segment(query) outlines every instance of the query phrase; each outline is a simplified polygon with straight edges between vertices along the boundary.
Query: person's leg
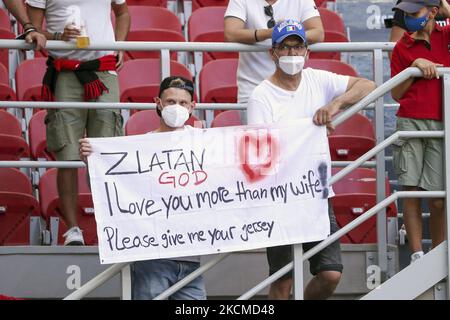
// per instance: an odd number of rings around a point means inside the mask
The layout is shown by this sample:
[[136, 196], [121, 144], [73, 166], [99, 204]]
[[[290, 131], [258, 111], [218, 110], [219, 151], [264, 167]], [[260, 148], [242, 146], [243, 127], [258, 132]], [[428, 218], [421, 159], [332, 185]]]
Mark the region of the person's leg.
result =
[[[282, 246], [272, 247], [266, 248], [267, 257], [269, 265], [269, 274], [271, 275], [292, 261], [292, 255], [291, 251], [292, 249], [290, 245]], [[283, 276], [279, 279], [270, 285], [268, 299], [275, 300], [288, 300], [290, 297], [292, 286], [292, 272], [289, 272]]]
[[[327, 299], [333, 294], [341, 278], [343, 268], [342, 261], [340, 243], [338, 239], [309, 259], [310, 265], [310, 273], [315, 276], [308, 284], [305, 289], [304, 296], [305, 300]], [[328, 203], [328, 211], [330, 222], [330, 233], [333, 234], [339, 230], [330, 200]], [[307, 243], [303, 244], [305, 252], [315, 246], [320, 242], [315, 242], [311, 243]]]
[[[444, 190], [444, 175], [445, 171], [444, 164], [444, 153], [445, 153], [443, 141], [442, 139], [426, 139], [424, 166], [423, 172], [419, 187], [429, 191], [439, 191]], [[445, 200], [443, 199], [433, 198], [428, 201], [430, 212], [430, 230], [432, 242], [432, 249], [445, 240]], [[443, 130], [443, 125], [441, 121], [425, 120], [428, 130]]]
[[442, 199], [430, 199], [429, 203], [430, 213], [430, 230], [432, 242], [432, 248], [434, 248], [445, 240], [445, 201]]
[[[405, 198], [403, 201], [403, 218], [407, 233], [409, 246], [412, 253], [418, 252], [422, 251], [422, 221], [421, 198]], [[420, 189], [417, 187], [411, 187], [405, 186], [404, 189], [406, 191], [417, 191]]]
[[273, 300], [288, 300], [290, 297], [293, 284], [293, 279], [291, 278], [284, 278], [286, 279], [281, 278], [276, 281], [270, 285], [268, 297], [268, 299]]
[[341, 272], [335, 271], [322, 271], [317, 274], [308, 284], [305, 290], [304, 297], [305, 300], [321, 300], [329, 298], [334, 292], [341, 278]]
[[[206, 300], [206, 293], [204, 281], [202, 276], [199, 276], [170, 296], [170, 300]], [[177, 282], [181, 280], [193, 272], [200, 267], [200, 263], [196, 262], [180, 261], [176, 261], [180, 266], [180, 273], [179, 271]]]
[[[419, 185], [424, 167], [424, 163], [425, 143], [423, 139], [400, 139], [393, 144], [394, 170], [398, 177], [398, 181], [405, 191], [416, 191], [420, 190]], [[413, 255], [417, 253], [423, 254], [422, 249], [422, 221], [421, 200], [417, 198], [405, 198], [403, 201], [403, 217], [408, 237], [409, 246]], [[429, 130], [425, 127], [423, 122], [417, 119], [403, 118], [398, 118], [397, 123], [397, 130], [402, 131], [414, 131]]]
[[[75, 161], [79, 160], [79, 145], [78, 141], [84, 134], [86, 124], [87, 112], [82, 109], [61, 109], [57, 110], [49, 110], [45, 120], [47, 133], [47, 144], [49, 151], [54, 151], [57, 161]], [[57, 175], [57, 188], [61, 206], [61, 215], [68, 228], [68, 232], [64, 236], [66, 239], [64, 245], [82, 245], [84, 242], [81, 231], [77, 226], [78, 200], [78, 178], [77, 169], [65, 168], [59, 168]], [[83, 88], [73, 73], [74, 72], [59, 72], [55, 90], [56, 101], [83, 101]]]
[[57, 172], [57, 183], [58, 193], [60, 200], [61, 210], [61, 214], [66, 224], [68, 229], [77, 226], [77, 217], [76, 219], [78, 208], [78, 174], [77, 169], [71, 168], [59, 168]]
[[132, 300], [152, 300], [166, 290], [176, 282], [176, 276], [179, 270], [177, 262], [166, 259], [162, 259], [158, 260], [137, 261], [132, 264], [131, 269]]

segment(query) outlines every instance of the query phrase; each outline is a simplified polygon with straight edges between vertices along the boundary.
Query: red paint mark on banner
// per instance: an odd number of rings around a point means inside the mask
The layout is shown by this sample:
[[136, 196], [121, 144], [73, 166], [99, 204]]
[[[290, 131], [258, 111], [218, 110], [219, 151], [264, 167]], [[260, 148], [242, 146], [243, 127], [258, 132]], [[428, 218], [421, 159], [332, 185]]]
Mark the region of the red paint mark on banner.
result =
[[238, 146], [238, 151], [241, 168], [248, 181], [252, 183], [264, 179], [267, 175], [271, 173], [273, 168], [277, 163], [279, 156], [279, 152], [278, 141], [268, 132], [263, 134], [261, 133], [258, 134], [247, 132], [240, 138]]

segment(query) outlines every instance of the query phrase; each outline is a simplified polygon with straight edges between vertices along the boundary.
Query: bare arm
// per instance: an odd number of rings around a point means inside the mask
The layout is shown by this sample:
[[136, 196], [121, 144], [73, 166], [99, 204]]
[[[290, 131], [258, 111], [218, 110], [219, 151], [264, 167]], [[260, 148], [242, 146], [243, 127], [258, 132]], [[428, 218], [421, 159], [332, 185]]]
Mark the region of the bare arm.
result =
[[53, 40], [53, 35], [50, 33], [42, 29], [43, 22], [45, 14], [45, 10], [27, 5], [27, 12], [31, 22], [37, 29], [40, 32], [45, 35], [48, 40]]
[[[232, 42], [236, 42], [248, 44], [254, 44], [257, 42], [263, 41], [267, 39], [271, 39], [272, 35], [273, 29], [246, 29], [244, 21], [236, 17], [227, 16], [224, 20], [224, 31], [225, 41]], [[312, 17], [304, 22], [308, 43], [314, 43], [324, 41], [324, 32], [322, 23], [320, 17]], [[255, 30], [256, 32], [256, 39], [255, 36]]]
[[325, 41], [324, 40], [325, 34], [324, 35], [324, 30], [321, 18], [318, 16], [308, 19], [302, 23], [303, 24], [306, 30], [306, 35], [308, 43], [308, 44], [312, 44]]
[[124, 3], [119, 5], [113, 3], [112, 6], [115, 16], [115, 22], [116, 20], [115, 27], [115, 35], [116, 41], [125, 41], [127, 37], [130, 27], [130, 17], [127, 5]]
[[333, 100], [328, 104], [317, 111], [313, 118], [313, 122], [317, 125], [329, 125], [333, 116], [341, 109], [354, 104], [360, 100], [371, 92], [376, 88], [376, 84], [372, 81], [367, 79], [362, 78], [350, 77], [347, 87], [346, 92]]
[[439, 13], [446, 17], [446, 18], [450, 18], [450, 4], [445, 0], [441, 0], [441, 4], [440, 6]]
[[[440, 79], [437, 71], [437, 67], [441, 67], [444, 65], [434, 63], [428, 60], [421, 58], [417, 58], [411, 65], [411, 67], [418, 67], [423, 73], [423, 78], [430, 80], [434, 78]], [[404, 95], [408, 90], [415, 80], [415, 78], [410, 78], [405, 81], [396, 87], [391, 90], [391, 94], [394, 100], [398, 102]]]
[[24, 5], [22, 1], [16, 0], [5, 0], [3, 1], [7, 8], [12, 14], [19, 22], [22, 26], [30, 21], [29, 16], [28, 18], [27, 12]]
[[[127, 5], [128, 4], [124, 3], [119, 5], [115, 4], [112, 4], [112, 8], [114, 12], [116, 24], [115, 25], [115, 37], [116, 41], [125, 41], [127, 37], [130, 27], [130, 17]], [[119, 69], [123, 66], [123, 51], [117, 51], [117, 59], [116, 68]]]
[[[254, 44], [257, 42], [255, 38], [255, 29], [246, 29], [244, 21], [236, 17], [227, 16], [224, 20], [224, 33], [225, 41], [232, 42], [236, 42], [248, 44]], [[272, 29], [256, 29], [256, 35], [258, 42], [271, 38], [272, 34]]]

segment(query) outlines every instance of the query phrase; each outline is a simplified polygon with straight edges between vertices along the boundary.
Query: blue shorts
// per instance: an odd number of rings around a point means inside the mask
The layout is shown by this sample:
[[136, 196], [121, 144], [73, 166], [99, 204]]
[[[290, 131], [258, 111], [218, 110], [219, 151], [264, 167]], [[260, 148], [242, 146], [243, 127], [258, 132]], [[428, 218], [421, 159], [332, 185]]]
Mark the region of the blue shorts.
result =
[[[156, 260], [150, 260], [134, 262], [131, 267], [132, 300], [152, 300], [173, 285], [197, 269], [201, 265], [197, 262], [180, 261], [167, 259], [160, 259]], [[195, 279], [169, 297], [169, 300], [206, 300], [206, 292], [203, 277], [200, 276]]]

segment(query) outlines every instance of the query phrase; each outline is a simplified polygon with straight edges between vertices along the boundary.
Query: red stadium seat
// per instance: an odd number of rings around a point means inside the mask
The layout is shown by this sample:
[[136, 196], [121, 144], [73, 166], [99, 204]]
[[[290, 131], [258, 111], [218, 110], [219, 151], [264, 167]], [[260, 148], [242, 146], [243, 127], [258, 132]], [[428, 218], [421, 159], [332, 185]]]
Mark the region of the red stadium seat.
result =
[[[154, 28], [156, 29], [138, 30], [129, 32], [127, 37], [127, 41], [143, 41], [182, 42], [186, 41], [184, 37], [181, 33], [171, 30], [162, 29], [158, 29]], [[126, 51], [125, 58], [127, 59], [150, 58], [159, 58], [160, 56], [159, 51]], [[177, 52], [171, 52], [171, 59], [176, 61], [177, 57]]]
[[[125, 135], [134, 135], [145, 134], [155, 130], [159, 127], [160, 123], [160, 118], [155, 110], [143, 110], [132, 115], [128, 120], [125, 126]], [[191, 116], [186, 123], [188, 125], [199, 128], [203, 128], [203, 122], [196, 118], [195, 116], [191, 115]]]
[[46, 127], [44, 122], [47, 111], [45, 110], [41, 110], [33, 115], [30, 120], [29, 125], [28, 132], [29, 136], [30, 148], [31, 157], [36, 160], [44, 158], [49, 161], [56, 161], [55, 154], [47, 150], [46, 139]]
[[357, 159], [362, 155], [374, 147], [376, 143], [375, 138], [374, 128], [370, 120], [364, 115], [357, 113], [336, 127], [335, 131], [328, 136], [331, 156], [332, 160], [341, 161], [352, 161]]
[[346, 34], [346, 30], [344, 22], [342, 18], [339, 14], [335, 12], [322, 7], [318, 8], [320, 14], [323, 26], [325, 31], [332, 31], [339, 32], [345, 35]]
[[309, 67], [315, 69], [324, 70], [332, 72], [339, 74], [357, 77], [358, 75], [355, 69], [350, 65], [344, 62], [338, 60], [326, 59], [308, 59], [305, 64], [305, 68]]
[[240, 112], [237, 110], [227, 110], [229, 111], [224, 111], [219, 114], [215, 116], [211, 123], [211, 128], [218, 127], [238, 126], [243, 124], [241, 120]]
[[192, 12], [202, 7], [213, 6], [228, 6], [228, 4], [229, 0], [192, 0]]
[[238, 63], [238, 59], [220, 59], [211, 61], [204, 66], [201, 71], [199, 76], [200, 96], [200, 101], [204, 103], [237, 103], [237, 85], [236, 74]]
[[[0, 49], [0, 63], [3, 64], [9, 71], [9, 50], [7, 49]], [[15, 37], [16, 37], [14, 33], [8, 30], [2, 29], [0, 29], [0, 39], [15, 39]]]
[[22, 130], [21, 125], [19, 121], [15, 116], [8, 112], [0, 109], [0, 160], [20, 160], [20, 158], [27, 157], [29, 156], [29, 150], [27, 142], [23, 139], [22, 134]]
[[127, 5], [130, 6], [154, 6], [167, 7], [167, 0], [127, 0]]
[[39, 205], [37, 199], [32, 196], [32, 186], [30, 181], [26, 175], [16, 169], [10, 168], [0, 168], [0, 245], [30, 245], [30, 216], [40, 216]]
[[[131, 19], [130, 31], [144, 30], [153, 29], [160, 29], [171, 30], [182, 34], [182, 27], [180, 21], [176, 15], [171, 11], [166, 8], [162, 7], [150, 6], [141, 6], [129, 5], [128, 8]], [[113, 13], [111, 16], [113, 24], [115, 23], [115, 16]]]
[[6, 30], [7, 31], [11, 31], [11, 21], [8, 12], [5, 10], [0, 8], [0, 29]]
[[6, 68], [3, 64], [0, 64], [0, 101], [15, 101], [16, 99], [16, 95], [12, 88], [10, 87], [9, 80], [8, 70]]
[[[225, 42], [224, 35], [224, 25], [223, 18], [226, 10], [226, 6], [213, 6], [207, 7], [200, 8], [191, 14], [188, 23], [188, 37], [190, 42]], [[226, 58], [238, 58], [238, 53], [234, 52], [203, 52], [203, 65], [212, 60]]]
[[[159, 87], [161, 80], [160, 63], [160, 59], [134, 59], [125, 62], [122, 69], [119, 72], [120, 98], [121, 102], [143, 102], [148, 103], [154, 102], [154, 97], [157, 97], [159, 93]], [[184, 65], [172, 60], [170, 66], [170, 74], [173, 76], [181, 76], [186, 78], [192, 80], [192, 76], [189, 70]]]
[[[374, 169], [361, 168], [357, 168], [333, 185], [333, 189], [336, 195], [331, 200], [338, 225], [342, 227], [349, 223], [376, 205], [376, 173]], [[340, 239], [342, 243], [377, 243], [376, 220], [376, 215], [366, 221]], [[397, 217], [397, 209], [394, 202], [386, 208], [386, 213], [387, 217]], [[386, 179], [386, 194], [388, 197], [391, 193], [388, 179]], [[332, 168], [333, 175], [340, 171], [340, 169]]]
[[[326, 31], [325, 29], [325, 37], [324, 42], [348, 42], [346, 35], [339, 32], [333, 31]], [[310, 59], [331, 59], [340, 60], [341, 56], [340, 52], [311, 52], [309, 55]]]
[[[93, 205], [91, 193], [86, 178], [86, 169], [81, 167], [78, 171], [78, 210], [77, 219], [79, 227], [83, 230], [83, 234], [86, 245], [95, 245], [98, 243], [95, 219], [93, 211]], [[61, 211], [57, 189], [56, 176], [57, 178], [57, 169], [50, 169], [45, 172], [40, 179], [39, 184], [39, 192], [42, 216], [43, 215], [51, 229], [55, 227], [50, 221], [52, 217], [61, 217], [61, 216]], [[58, 237], [57, 244], [64, 244], [64, 239], [62, 236], [67, 230], [65, 223], [62, 218], [61, 218], [58, 227]]]
[[34, 58], [36, 59], [27, 60], [23, 61], [18, 67], [15, 74], [17, 98], [21, 101], [42, 101], [41, 91], [42, 87], [42, 80], [46, 70], [46, 58]]

